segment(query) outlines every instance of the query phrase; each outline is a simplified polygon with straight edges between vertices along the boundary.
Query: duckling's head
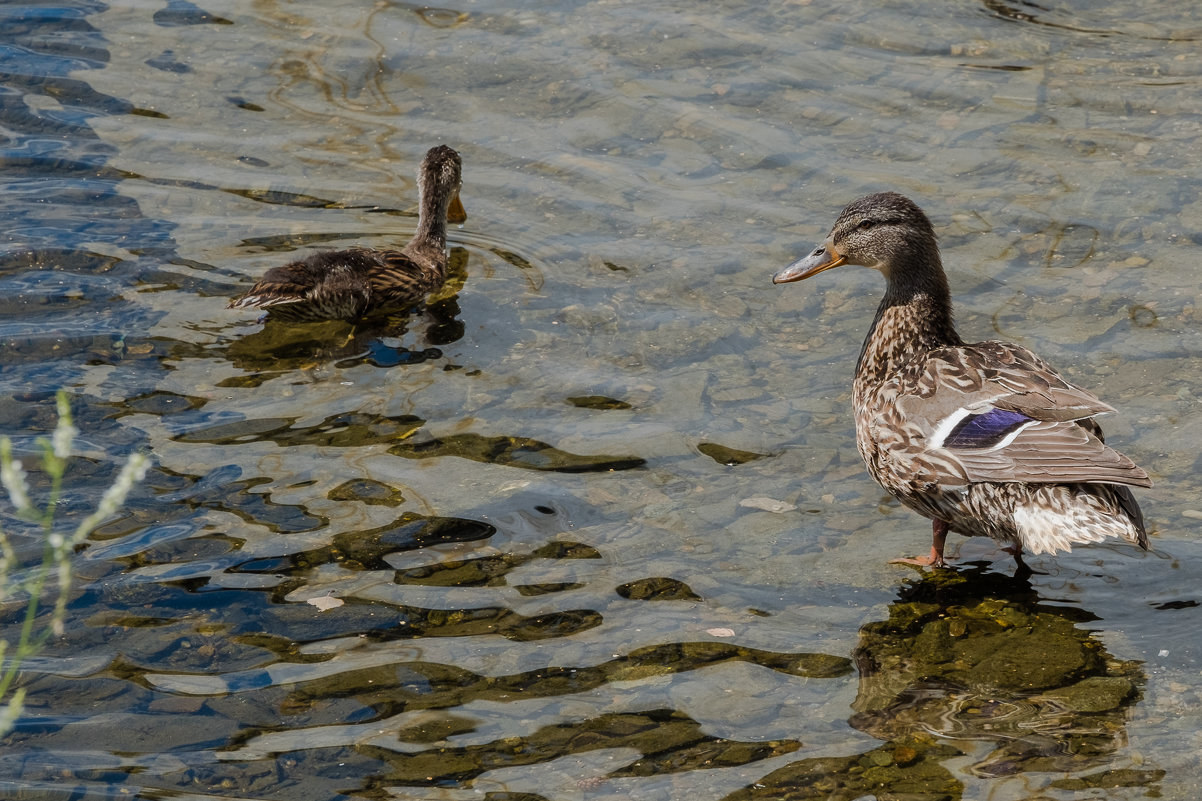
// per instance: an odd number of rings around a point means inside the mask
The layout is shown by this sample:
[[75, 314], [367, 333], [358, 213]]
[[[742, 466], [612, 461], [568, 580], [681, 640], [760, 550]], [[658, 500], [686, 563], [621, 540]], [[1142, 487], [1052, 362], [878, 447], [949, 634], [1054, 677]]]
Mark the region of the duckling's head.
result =
[[919, 207], [906, 197], [891, 191], [866, 196], [854, 201], [843, 209], [826, 240], [808, 255], [777, 273], [773, 279], [774, 283], [784, 283], [802, 280], [823, 271], [845, 264], [855, 264], [880, 270], [890, 282], [916, 280], [932, 272], [942, 273], [934, 230], [929, 220]]
[[429, 209], [433, 214], [445, 216], [449, 223], [462, 223], [466, 218], [466, 213], [459, 196], [462, 180], [462, 161], [460, 155], [453, 149], [445, 145], [439, 145], [428, 150], [419, 169], [418, 180], [423, 209]]

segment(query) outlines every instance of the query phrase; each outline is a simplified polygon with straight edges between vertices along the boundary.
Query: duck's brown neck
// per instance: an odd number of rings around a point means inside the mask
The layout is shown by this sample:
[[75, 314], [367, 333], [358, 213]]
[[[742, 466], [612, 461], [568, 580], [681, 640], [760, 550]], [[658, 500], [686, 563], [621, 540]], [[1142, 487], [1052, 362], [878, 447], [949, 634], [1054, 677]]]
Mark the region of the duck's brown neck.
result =
[[417, 230], [410, 244], [438, 252], [444, 251], [446, 247], [447, 225], [447, 201], [426, 204], [427, 199], [423, 197]]
[[448, 199], [436, 197], [423, 193], [417, 231], [403, 250], [421, 269], [425, 280], [430, 286], [439, 285], [445, 279], [447, 235], [447, 213]]
[[963, 344], [954, 326], [950, 293], [942, 268], [937, 261], [924, 269], [905, 274], [891, 276], [886, 293], [879, 306], [875, 318], [863, 345], [857, 365], [857, 375], [880, 378], [891, 374], [902, 365], [939, 347]]

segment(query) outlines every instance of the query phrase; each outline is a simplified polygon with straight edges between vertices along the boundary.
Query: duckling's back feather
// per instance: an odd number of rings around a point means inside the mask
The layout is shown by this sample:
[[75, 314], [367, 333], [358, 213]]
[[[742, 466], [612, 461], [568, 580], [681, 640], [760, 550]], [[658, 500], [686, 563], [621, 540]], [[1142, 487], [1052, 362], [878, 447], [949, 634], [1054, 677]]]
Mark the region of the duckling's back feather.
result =
[[372, 299], [370, 276], [380, 260], [373, 251], [356, 248], [342, 251], [322, 251], [303, 259], [272, 268], [246, 293], [230, 302], [230, 308], [258, 308], [270, 310], [273, 315], [281, 318], [297, 320], [351, 318], [360, 316], [367, 310]]
[[371, 287], [374, 305], [384, 305], [396, 307], [412, 304], [439, 287], [443, 281], [443, 274], [436, 265], [427, 263], [403, 251], [377, 251], [377, 268], [371, 272]]

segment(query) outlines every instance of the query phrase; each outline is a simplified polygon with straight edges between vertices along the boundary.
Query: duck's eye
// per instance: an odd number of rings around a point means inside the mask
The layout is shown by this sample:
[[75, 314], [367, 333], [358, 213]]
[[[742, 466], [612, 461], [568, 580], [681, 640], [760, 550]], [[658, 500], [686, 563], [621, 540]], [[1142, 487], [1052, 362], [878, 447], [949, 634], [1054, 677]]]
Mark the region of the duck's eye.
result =
[[874, 225], [874, 221], [867, 219], [860, 222], [857, 226], [859, 230], [866, 230], [871, 229]]

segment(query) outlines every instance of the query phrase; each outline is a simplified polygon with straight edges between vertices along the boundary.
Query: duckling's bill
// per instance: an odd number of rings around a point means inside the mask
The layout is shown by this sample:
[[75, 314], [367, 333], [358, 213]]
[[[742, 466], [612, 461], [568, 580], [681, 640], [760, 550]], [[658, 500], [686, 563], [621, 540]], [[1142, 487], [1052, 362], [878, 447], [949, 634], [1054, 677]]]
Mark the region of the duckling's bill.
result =
[[466, 211], [463, 205], [458, 192], [455, 192], [448, 207], [447, 214], [447, 221], [453, 224], [460, 224], [466, 221], [467, 217]]
[[844, 256], [838, 253], [829, 242], [818, 247], [806, 257], [795, 262], [774, 275], [772, 283], [777, 284], [799, 281], [824, 271], [844, 264], [846, 260]]

